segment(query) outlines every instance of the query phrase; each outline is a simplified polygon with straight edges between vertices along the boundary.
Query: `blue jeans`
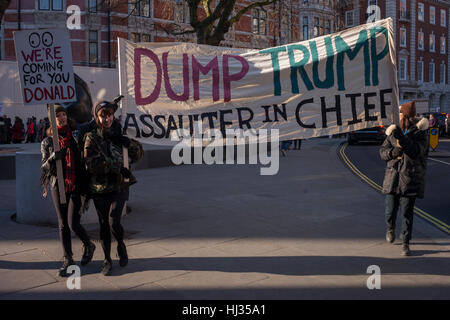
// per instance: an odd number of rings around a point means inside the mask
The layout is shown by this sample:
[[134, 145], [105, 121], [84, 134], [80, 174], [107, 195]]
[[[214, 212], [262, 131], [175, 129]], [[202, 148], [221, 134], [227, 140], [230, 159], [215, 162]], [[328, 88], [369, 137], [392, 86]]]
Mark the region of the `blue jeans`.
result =
[[401, 238], [404, 243], [409, 243], [412, 236], [412, 232], [414, 211], [414, 205], [416, 198], [414, 197], [404, 197], [399, 195], [390, 194], [386, 195], [385, 208], [385, 217], [386, 225], [388, 230], [395, 230], [398, 209], [400, 208], [402, 215], [402, 225]]

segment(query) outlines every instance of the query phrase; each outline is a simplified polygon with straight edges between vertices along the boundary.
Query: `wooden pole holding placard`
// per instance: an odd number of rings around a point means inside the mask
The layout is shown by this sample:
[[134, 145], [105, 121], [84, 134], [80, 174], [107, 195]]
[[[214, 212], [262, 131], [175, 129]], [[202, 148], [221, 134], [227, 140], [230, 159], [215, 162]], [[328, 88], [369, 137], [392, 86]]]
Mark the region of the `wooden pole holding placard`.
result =
[[[60, 147], [56, 122], [56, 116], [55, 111], [54, 104], [48, 104], [49, 111], [50, 117], [50, 124], [52, 129], [53, 147], [55, 152], [60, 151]], [[56, 160], [57, 179], [57, 183], [59, 192], [60, 204], [66, 204], [65, 186], [64, 181], [62, 166], [62, 160]]]
[[[122, 145], [123, 155], [123, 159], [124, 167], [128, 169], [129, 169], [128, 149], [123, 146]], [[119, 95], [122, 95], [122, 75], [120, 63], [119, 64], [119, 68], [118, 66], [119, 72]], [[120, 62], [121, 60], [121, 38], [118, 38], [118, 61]], [[124, 110], [122, 101], [121, 99], [119, 103], [120, 109], [121, 118], [123, 121], [124, 114]], [[123, 209], [122, 216], [126, 215], [127, 202], [126, 202]], [[130, 179], [126, 178], [124, 180], [127, 184], [129, 180]]]

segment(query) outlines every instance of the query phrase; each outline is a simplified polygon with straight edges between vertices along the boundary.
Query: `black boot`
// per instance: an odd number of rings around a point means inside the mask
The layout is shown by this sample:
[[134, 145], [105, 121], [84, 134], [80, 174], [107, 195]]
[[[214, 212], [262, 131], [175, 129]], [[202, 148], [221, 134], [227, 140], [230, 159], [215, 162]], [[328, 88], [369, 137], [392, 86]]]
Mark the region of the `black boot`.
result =
[[59, 269], [57, 275], [61, 277], [66, 277], [68, 276], [67, 271], [68, 267], [75, 264], [72, 258], [69, 258], [65, 257], [64, 260], [62, 267]]
[[82, 266], [86, 265], [92, 260], [94, 253], [96, 247], [95, 247], [94, 243], [90, 242], [89, 245], [85, 246], [82, 247], [84, 247], [83, 251], [83, 255], [80, 263], [81, 263]]
[[111, 274], [112, 266], [112, 261], [105, 259], [103, 263], [102, 270], [101, 268], [101, 273], [105, 276], [109, 276]]
[[394, 243], [395, 239], [395, 230], [393, 229], [388, 229], [386, 233], [386, 241], [389, 243]]
[[128, 263], [128, 257], [126, 247], [124, 243], [125, 242], [122, 242], [118, 244], [117, 250], [119, 258], [119, 264], [121, 267], [125, 267]]
[[409, 243], [405, 243], [405, 241], [402, 246], [402, 255], [405, 256], [410, 256], [411, 254], [410, 248], [409, 247]]

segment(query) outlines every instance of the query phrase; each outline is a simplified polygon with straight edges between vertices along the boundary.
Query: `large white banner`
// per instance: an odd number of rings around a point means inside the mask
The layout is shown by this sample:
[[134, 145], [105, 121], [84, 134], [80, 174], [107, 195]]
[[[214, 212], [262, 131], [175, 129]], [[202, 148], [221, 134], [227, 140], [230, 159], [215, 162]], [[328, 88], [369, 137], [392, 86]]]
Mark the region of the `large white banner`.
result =
[[398, 93], [392, 20], [390, 18], [310, 40], [261, 50], [237, 49], [185, 43], [134, 43], [119, 38], [119, 68], [121, 92], [124, 96], [122, 114], [125, 127], [129, 136], [138, 138], [141, 142], [167, 145], [177, 143], [171, 141], [171, 135], [178, 129], [184, 128], [192, 132], [196, 121], [203, 121], [203, 128], [226, 129], [279, 129], [280, 139], [308, 138], [341, 133], [359, 129], [389, 124], [398, 116]]
[[24, 105], [38, 104], [71, 102], [76, 100], [76, 93], [75, 89], [69, 33], [67, 29], [42, 29], [40, 30], [34, 30], [18, 31], [14, 32], [14, 40], [23, 98]]

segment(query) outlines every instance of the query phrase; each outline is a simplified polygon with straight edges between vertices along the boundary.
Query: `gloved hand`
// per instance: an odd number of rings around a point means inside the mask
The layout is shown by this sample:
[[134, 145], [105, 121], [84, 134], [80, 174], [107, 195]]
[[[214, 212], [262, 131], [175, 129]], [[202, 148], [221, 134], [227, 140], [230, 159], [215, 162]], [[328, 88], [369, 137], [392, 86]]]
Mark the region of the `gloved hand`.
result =
[[121, 136], [114, 136], [110, 137], [111, 141], [116, 145], [120, 147], [123, 146], [126, 148], [129, 148], [130, 144], [130, 140], [128, 137], [120, 135]]
[[120, 172], [123, 177], [127, 179], [129, 179], [131, 176], [131, 171], [128, 169], [124, 167], [121, 167]]
[[402, 155], [403, 153], [403, 152], [402, 148], [396, 147], [394, 147], [394, 148], [391, 152], [392, 157], [395, 158], [396, 158]]
[[396, 128], [394, 129], [392, 133], [395, 139], [400, 140], [404, 137], [404, 135], [401, 129], [399, 128], [401, 127], [396, 126]]
[[49, 162], [53, 162], [57, 160], [62, 160], [63, 157], [65, 152], [63, 151], [65, 150], [58, 150], [60, 151], [56, 151], [52, 152], [48, 159]]

